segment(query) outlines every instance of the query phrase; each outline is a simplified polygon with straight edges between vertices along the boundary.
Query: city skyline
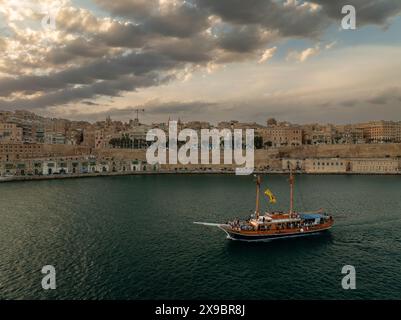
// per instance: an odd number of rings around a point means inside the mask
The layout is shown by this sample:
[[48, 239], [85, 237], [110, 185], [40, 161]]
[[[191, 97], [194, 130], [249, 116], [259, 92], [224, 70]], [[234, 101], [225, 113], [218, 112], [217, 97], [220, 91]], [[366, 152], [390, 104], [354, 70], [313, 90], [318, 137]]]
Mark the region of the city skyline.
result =
[[94, 148], [137, 148], [141, 149], [148, 146], [147, 135], [152, 129], [161, 129], [167, 133], [172, 122], [181, 130], [187, 128], [200, 133], [202, 129], [233, 130], [253, 129], [255, 136], [254, 144], [256, 148], [265, 148], [285, 146], [292, 146], [324, 144], [353, 144], [376, 143], [401, 143], [401, 121], [387, 121], [381, 120], [337, 125], [328, 123], [311, 123], [303, 124], [284, 121], [278, 121], [274, 118], [266, 118], [266, 122], [262, 124], [255, 122], [242, 122], [235, 120], [221, 121], [217, 123], [211, 123], [207, 121], [184, 121], [170, 118], [166, 121], [152, 124], [140, 122], [139, 114], [142, 109], [137, 109], [136, 118], [128, 121], [113, 120], [110, 115], [101, 121], [93, 122], [81, 121], [72, 121], [67, 119], [42, 117], [31, 112], [22, 110], [12, 111], [0, 111], [0, 144], [25, 144], [38, 143], [62, 145], [82, 145]]
[[[109, 115], [118, 120], [126, 118], [135, 106], [146, 110], [142, 117], [146, 123], [165, 121], [170, 114], [188, 120], [201, 120], [216, 122], [232, 119], [239, 119], [244, 122], [260, 121], [266, 115], [297, 123], [332, 123], [363, 122], [380, 118], [384, 120], [401, 119], [401, 87], [397, 85], [401, 66], [401, 42], [398, 32], [401, 26], [401, 4], [393, 1], [328, 1], [324, 0], [302, 1], [273, 1], [255, 0], [251, 7], [241, 1], [216, 1], [203, 0], [181, 1], [170, 0], [156, 1], [108, 1], [98, 0], [26, 1], [22, 4], [12, 0], [1, 0], [0, 50], [4, 53], [0, 59], [0, 108], [9, 110], [24, 109], [50, 117], [96, 121]], [[354, 4], [357, 12], [357, 30], [341, 30], [341, 6], [347, 3]], [[43, 29], [40, 23], [47, 11], [54, 13], [55, 29]]]
[[272, 117], [267, 114], [255, 121], [244, 121], [241, 119], [229, 118], [209, 121], [201, 118], [198, 119], [181, 117], [180, 114], [172, 114], [166, 115], [166, 118], [159, 121], [149, 122], [146, 121], [146, 111], [138, 114], [138, 119], [136, 112], [137, 108], [127, 108], [123, 116], [113, 116], [113, 112], [98, 113], [99, 118], [93, 119], [86, 119], [70, 117], [54, 117], [34, 111], [17, 109], [13, 110], [0, 109], [0, 122], [7, 123], [16, 123], [17, 125], [20, 123], [8, 119], [9, 116], [22, 120], [24, 115], [30, 114], [28, 115], [35, 117], [39, 117], [46, 121], [55, 121], [80, 122], [92, 125], [107, 122], [108, 120], [128, 125], [129, 125], [137, 120], [139, 125], [144, 125], [149, 126], [161, 124], [168, 124], [169, 121], [176, 121], [183, 124], [200, 123], [206, 123], [216, 127], [224, 123], [229, 123], [243, 125], [251, 125], [255, 124], [261, 127], [266, 127], [266, 123], [270, 120], [273, 120], [282, 125], [298, 125], [302, 126], [315, 125], [327, 126], [325, 125], [342, 126], [357, 125], [370, 123], [381, 122], [401, 123], [401, 119], [394, 119], [387, 120], [384, 118], [377, 117], [366, 121], [351, 121], [339, 123], [331, 122], [314, 122], [306, 119], [305, 122], [290, 121], [284, 116], [280, 118]]

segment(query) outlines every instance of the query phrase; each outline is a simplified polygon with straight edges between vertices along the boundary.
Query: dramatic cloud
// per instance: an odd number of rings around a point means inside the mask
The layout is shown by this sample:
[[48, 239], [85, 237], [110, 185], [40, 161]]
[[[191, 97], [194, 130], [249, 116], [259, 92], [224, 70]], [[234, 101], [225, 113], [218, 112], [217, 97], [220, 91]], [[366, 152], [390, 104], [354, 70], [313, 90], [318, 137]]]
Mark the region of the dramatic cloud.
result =
[[0, 108], [41, 108], [44, 106], [54, 106], [60, 104], [64, 104], [72, 102], [77, 102], [84, 99], [93, 98], [100, 96], [119, 96], [122, 91], [134, 91], [139, 88], [157, 86], [169, 80], [169, 78], [162, 78], [157, 74], [148, 74], [145, 76], [132, 76], [120, 77], [117, 79], [105, 81], [99, 81], [89, 86], [75, 87], [70, 87], [32, 98], [18, 98], [11, 101], [5, 100], [0, 100]]
[[277, 47], [272, 47], [274, 48], [266, 49], [261, 57], [258, 62], [261, 63], [265, 62], [272, 58], [277, 49]]
[[174, 60], [166, 56], [155, 53], [132, 53], [128, 55], [123, 55], [113, 58], [105, 58], [86, 65], [65, 70], [41, 76], [26, 76], [15, 78], [6, 78], [0, 79], [0, 96], [8, 96], [16, 92], [24, 92], [28, 94], [50, 90], [66, 89], [74, 85], [91, 85], [100, 87], [99, 80], [105, 80], [104, 82], [100, 82], [107, 92], [107, 85], [109, 80], [116, 81], [126, 75], [142, 75], [147, 74], [156, 70], [159, 71], [171, 69], [181, 62]]
[[394, 88], [389, 88], [382, 91], [378, 93], [374, 96], [368, 99], [367, 102], [377, 105], [385, 105], [389, 103], [395, 102], [401, 104], [401, 87], [392, 87]]
[[324, 12], [330, 17], [338, 21], [340, 21], [342, 17], [341, 12], [341, 8], [345, 5], [352, 5], [355, 7], [357, 14], [357, 25], [374, 24], [380, 24], [380, 25], [388, 23], [389, 19], [401, 13], [401, 2], [392, 0], [335, 0], [337, 1], [329, 0], [312, 0], [321, 6]]
[[261, 26], [267, 30], [276, 30], [280, 35], [288, 37], [315, 37], [319, 35], [324, 28], [328, 26], [330, 22], [327, 20], [325, 15], [321, 13], [320, 6], [310, 2], [300, 2], [293, 0], [283, 1], [249, 0], [251, 1], [233, 0], [221, 0], [217, 1], [211, 0], [197, 0], [199, 7], [207, 9], [211, 13], [219, 16], [225, 21], [239, 25], [257, 25]]
[[313, 47], [307, 48], [303, 50], [299, 51], [295, 50], [288, 53], [286, 59], [288, 61], [295, 61], [301, 63], [305, 62], [306, 61], [310, 58], [318, 55], [323, 51], [332, 49], [336, 44], [336, 41], [334, 41], [323, 45], [319, 43], [318, 43]]
[[6, 45], [6, 41], [2, 38], [0, 36], [0, 49], [1, 51], [5, 50]]
[[[138, 93], [168, 84], [177, 88], [168, 101], [179, 101], [185, 92], [180, 91], [180, 83], [194, 79], [195, 83], [207, 76], [213, 79], [213, 71], [226, 69], [227, 65], [245, 64], [256, 64], [262, 72], [277, 59], [282, 59], [282, 66], [291, 61], [308, 63], [319, 58], [337, 43], [331, 39], [322, 39], [330, 26], [341, 24], [341, 5], [352, 4], [357, 8], [357, 26], [372, 24], [386, 26], [401, 12], [401, 2], [390, 0], [309, 0], [144, 0], [93, 0], [92, 6], [80, 7], [80, 1], [27, 0], [20, 4], [13, 0], [1, 0], [0, 13], [3, 28], [0, 35], [0, 108], [33, 108], [60, 107], [79, 102], [86, 107], [98, 107], [97, 103], [89, 100], [110, 96], [123, 97], [132, 91]], [[208, 110], [210, 102], [185, 104], [176, 102], [171, 104], [160, 102], [160, 107], [153, 107], [154, 112], [186, 112], [185, 110]], [[54, 15], [56, 28], [44, 27], [41, 22], [50, 13]], [[304, 41], [308, 44], [291, 46], [291, 40]], [[264, 84], [255, 84], [250, 81], [246, 84], [259, 90]], [[204, 84], [213, 92], [216, 81]], [[197, 101], [198, 92], [194, 89], [193, 98], [185, 101]], [[287, 45], [286, 54], [280, 54], [281, 45]], [[386, 100], [379, 97], [373, 103]], [[247, 86], [237, 90], [239, 95]]]
[[99, 106], [100, 104], [90, 101], [82, 101], [82, 104], [90, 106]]
[[237, 52], [242, 53], [247, 53], [252, 52], [261, 47], [265, 46], [270, 39], [271, 35], [265, 31], [261, 28], [253, 25], [251, 26], [238, 26], [232, 25], [230, 26], [226, 25], [224, 31], [219, 34], [217, 42], [220, 48], [229, 51]]
[[195, 114], [199, 114], [209, 112], [216, 106], [216, 103], [196, 101], [184, 102], [175, 101], [171, 102], [166, 102], [162, 103], [156, 100], [157, 101], [152, 101], [145, 104], [143, 106], [147, 112], [158, 114], [163, 114], [167, 115], [172, 114], [184, 116]]
[[311, 57], [315, 56], [315, 55], [319, 54], [320, 50], [320, 48], [319, 46], [315, 46], [317, 47], [308, 48], [304, 50], [299, 52], [297, 51], [293, 51], [288, 54], [287, 59], [288, 60], [294, 60], [298, 62], [304, 62]]
[[198, 33], [204, 30], [208, 27], [208, 22], [207, 17], [202, 10], [200, 10], [189, 2], [181, 0], [166, 0], [162, 1], [156, 0], [136, 0], [132, 1], [128, 0], [117, 1], [101, 0], [94, 1], [113, 15], [131, 19], [136, 22], [143, 25], [147, 30], [167, 36], [182, 37], [188, 37]]
[[[77, 112], [76, 110], [70, 109], [63, 113], [65, 115], [73, 119], [88, 119], [102, 120], [108, 116], [110, 116], [114, 119], [123, 119], [132, 118], [135, 113], [136, 108], [144, 108], [145, 112], [143, 115], [146, 119], [151, 120], [156, 116], [159, 119], [160, 115], [167, 120], [170, 115], [174, 115], [174, 119], [178, 119], [180, 117], [189, 119], [213, 111], [213, 108], [220, 106], [216, 103], [213, 103], [201, 101], [175, 101], [163, 102], [157, 99], [155, 99], [134, 107], [135, 106], [129, 106], [117, 108], [104, 108], [105, 105], [97, 104], [90, 101], [85, 101], [84, 104], [91, 107], [98, 107], [95, 113], [93, 110], [82, 112]], [[59, 114], [53, 113], [54, 116], [60, 116]]]

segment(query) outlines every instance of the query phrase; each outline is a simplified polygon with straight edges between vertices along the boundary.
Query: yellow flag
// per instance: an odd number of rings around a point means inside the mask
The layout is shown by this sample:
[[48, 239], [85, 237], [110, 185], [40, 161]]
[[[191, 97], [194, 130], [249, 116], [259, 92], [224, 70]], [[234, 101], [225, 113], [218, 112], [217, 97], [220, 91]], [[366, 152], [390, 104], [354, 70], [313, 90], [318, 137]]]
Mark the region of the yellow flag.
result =
[[267, 189], [265, 190], [265, 194], [269, 199], [270, 203], [275, 204], [276, 202], [276, 198], [273, 194], [269, 189]]

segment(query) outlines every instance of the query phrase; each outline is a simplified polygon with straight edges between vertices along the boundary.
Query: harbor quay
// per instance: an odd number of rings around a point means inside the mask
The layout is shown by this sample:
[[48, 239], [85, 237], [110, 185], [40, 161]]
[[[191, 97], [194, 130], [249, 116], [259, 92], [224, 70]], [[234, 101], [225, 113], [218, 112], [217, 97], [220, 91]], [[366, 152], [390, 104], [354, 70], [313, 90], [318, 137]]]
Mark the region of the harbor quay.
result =
[[[156, 172], [161, 173], [233, 173], [237, 169], [253, 169], [253, 172], [285, 173], [292, 169], [297, 172], [308, 174], [401, 174], [401, 121], [375, 121], [342, 125], [325, 124], [296, 124], [288, 122], [280, 122], [273, 118], [268, 118], [265, 124], [239, 122], [234, 120], [221, 122], [214, 124], [204, 121], [173, 121], [169, 118], [167, 122], [145, 124], [140, 122], [137, 114], [135, 119], [128, 122], [113, 120], [109, 116], [103, 121], [91, 122], [41, 117], [29, 111], [18, 110], [14, 111], [0, 111], [0, 174], [1, 180], [44, 178], [97, 175], [140, 173]], [[226, 142], [222, 132], [231, 134], [240, 131], [252, 131], [254, 135], [250, 162], [246, 157], [246, 163], [235, 160], [247, 154], [248, 139], [241, 138], [239, 146], [240, 153], [234, 159], [237, 165], [226, 160], [225, 148]], [[176, 131], [175, 138], [162, 148], [155, 147], [160, 137], [150, 141], [147, 137], [154, 129], [168, 137], [172, 124]], [[209, 162], [202, 157], [204, 142], [200, 138], [203, 131], [216, 132], [217, 138], [206, 141], [206, 155], [209, 149]], [[178, 139], [178, 132], [191, 131], [191, 141], [196, 147], [186, 150], [186, 140]], [[177, 161], [177, 152], [171, 152], [175, 147], [192, 152], [181, 152], [187, 161]], [[160, 157], [160, 152], [169, 155], [165, 162]], [[155, 150], [153, 159], [148, 158], [151, 150]]]
[[4, 181], [14, 177], [32, 179], [32, 177], [50, 177], [79, 176], [102, 174], [104, 175], [108, 173], [113, 174], [135, 172], [158, 171], [160, 167], [156, 164], [150, 165], [145, 160], [133, 159], [117, 159], [105, 157], [98, 158], [92, 155], [88, 156], [64, 157], [56, 157], [29, 159], [7, 162], [0, 162], [0, 175]]
[[[108, 149], [89, 149], [76, 146], [44, 145], [31, 145], [23, 144], [24, 147], [14, 148], [0, 148], [0, 181], [26, 180], [115, 175], [163, 173], [178, 174], [190, 173], [195, 174], [209, 173], [224, 174], [235, 174], [235, 165], [222, 164], [217, 165], [196, 163], [184, 164], [151, 164], [146, 159], [146, 150]], [[399, 144], [386, 144], [373, 147], [369, 145], [360, 145], [354, 151], [351, 146], [312, 146], [277, 148], [272, 148], [268, 150], [255, 150], [255, 173], [287, 173], [292, 169], [295, 173], [315, 174], [401, 174], [401, 149]], [[6, 150], [7, 154], [1, 153], [1, 150]]]

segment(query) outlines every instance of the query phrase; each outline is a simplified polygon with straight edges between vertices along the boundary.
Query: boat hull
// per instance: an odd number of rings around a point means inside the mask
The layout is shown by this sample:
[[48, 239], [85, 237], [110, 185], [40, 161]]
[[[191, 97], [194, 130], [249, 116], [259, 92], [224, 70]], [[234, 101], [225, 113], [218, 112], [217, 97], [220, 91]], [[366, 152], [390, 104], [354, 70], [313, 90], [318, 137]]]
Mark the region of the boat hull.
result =
[[228, 239], [232, 240], [247, 241], [267, 241], [279, 239], [291, 238], [298, 237], [302, 237], [316, 235], [320, 234], [329, 230], [331, 228], [327, 228], [323, 229], [315, 230], [301, 232], [287, 233], [265, 234], [260, 235], [256, 234], [246, 234], [235, 232], [226, 229], [222, 229], [226, 232]]

